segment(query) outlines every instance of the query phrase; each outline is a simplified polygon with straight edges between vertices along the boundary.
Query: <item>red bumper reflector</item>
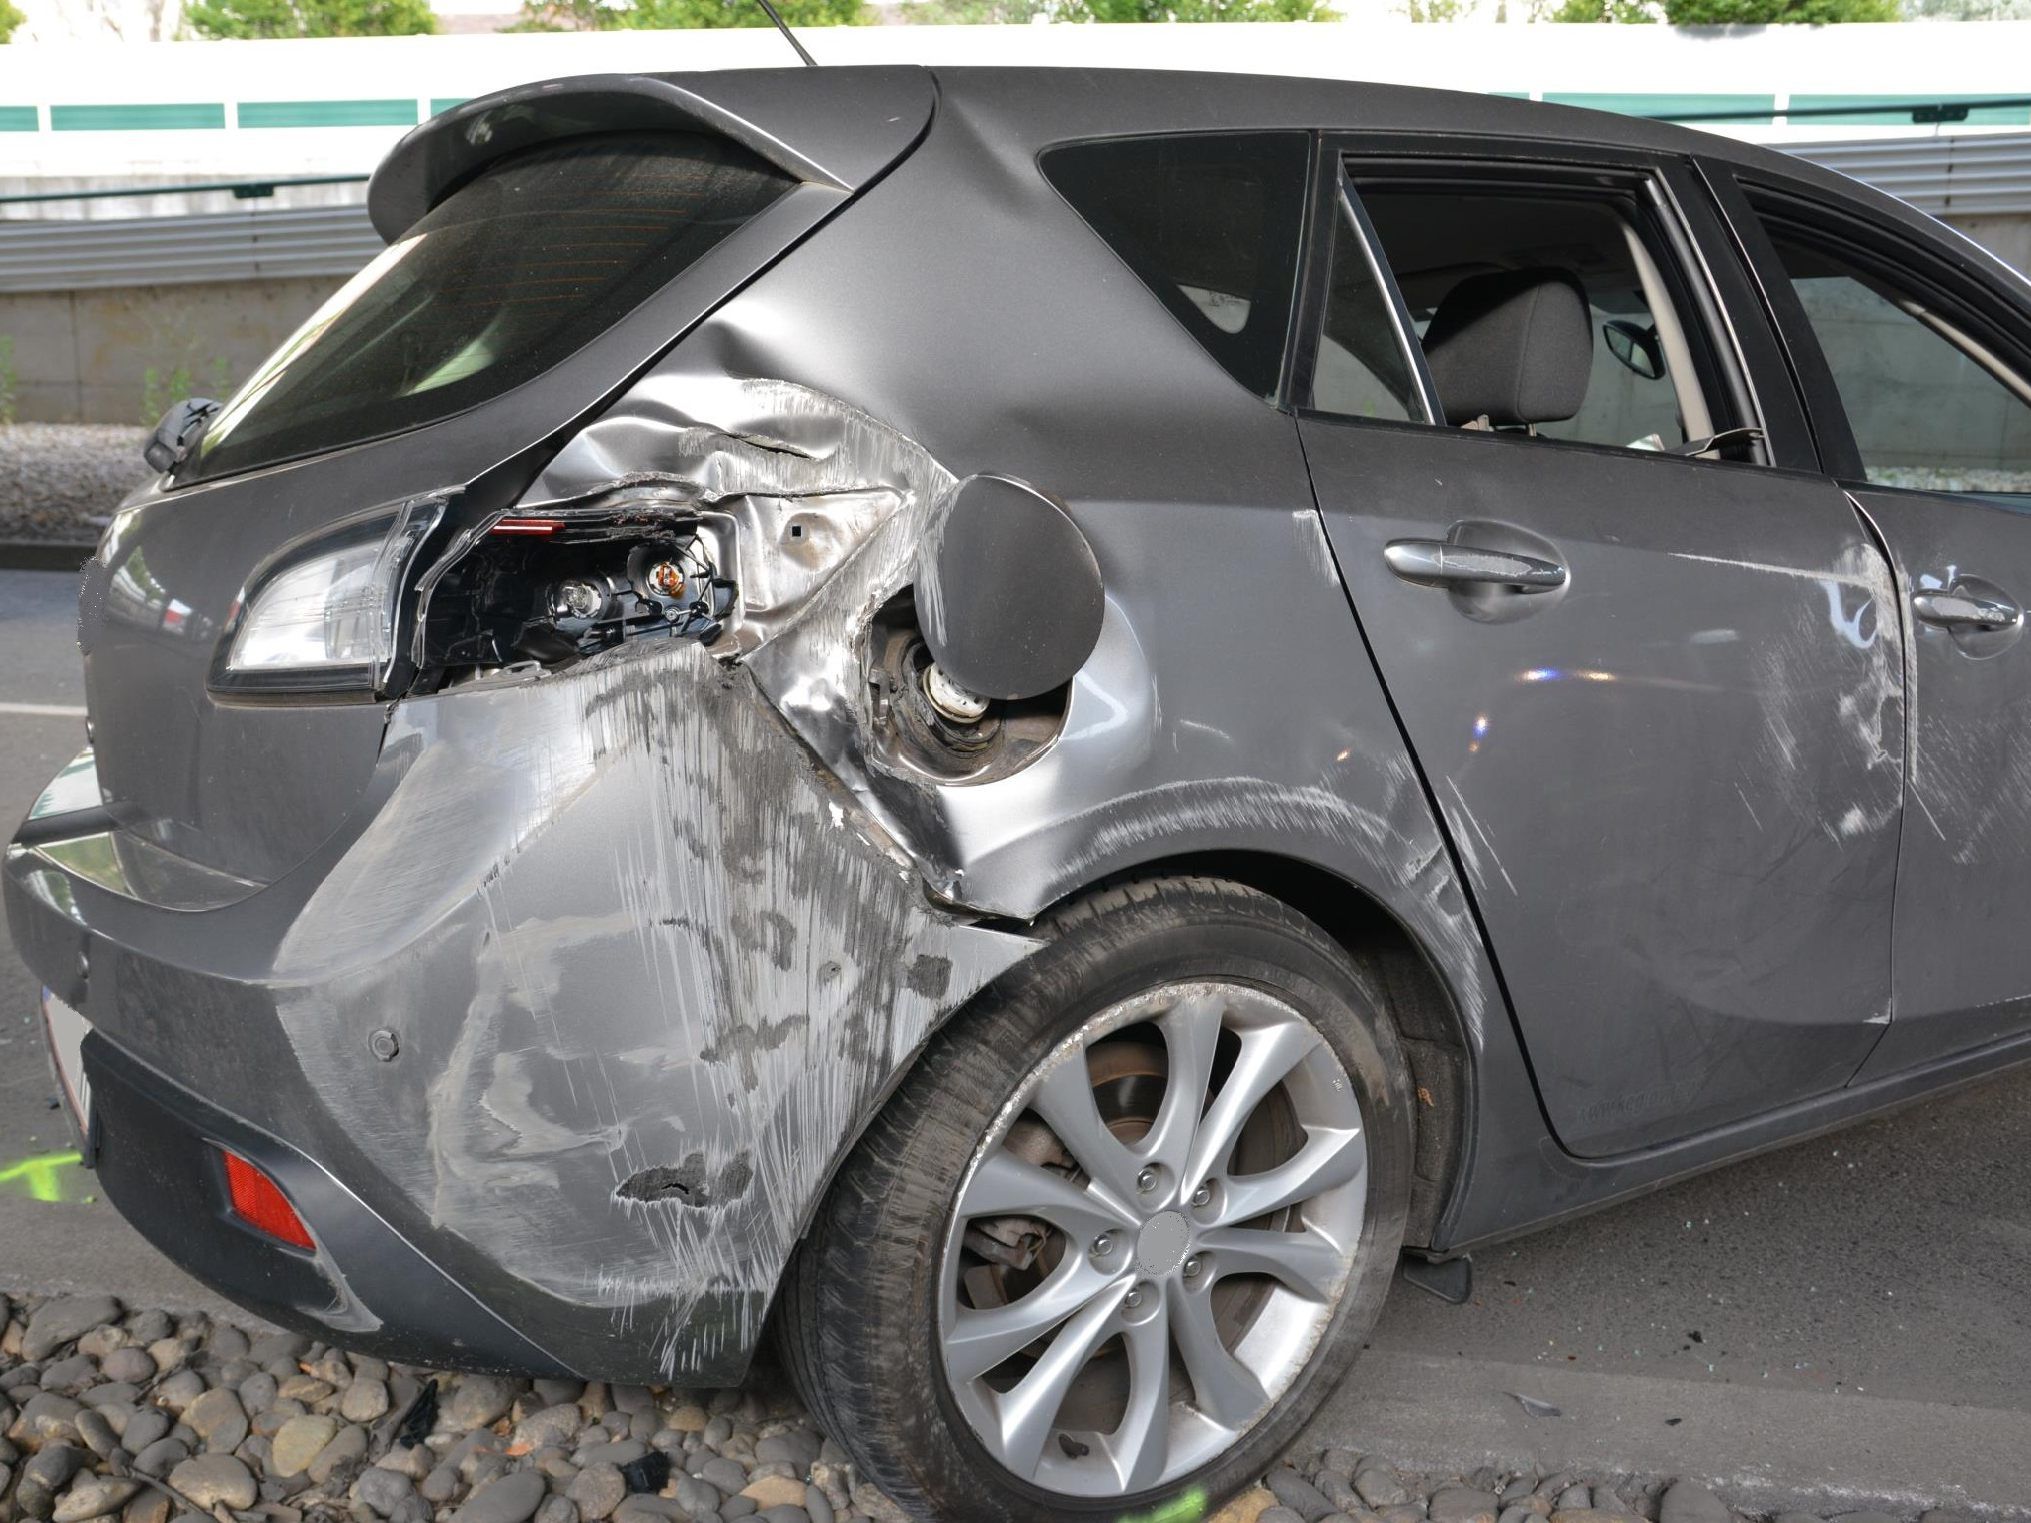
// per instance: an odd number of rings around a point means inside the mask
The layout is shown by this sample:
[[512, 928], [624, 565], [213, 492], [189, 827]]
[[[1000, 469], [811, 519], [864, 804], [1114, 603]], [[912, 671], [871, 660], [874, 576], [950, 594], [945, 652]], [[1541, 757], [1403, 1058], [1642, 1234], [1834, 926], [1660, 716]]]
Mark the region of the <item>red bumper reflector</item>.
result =
[[306, 1250], [313, 1250], [315, 1245], [306, 1225], [276, 1184], [252, 1163], [221, 1147], [229, 1187], [230, 1203], [234, 1214], [249, 1225], [292, 1246]]

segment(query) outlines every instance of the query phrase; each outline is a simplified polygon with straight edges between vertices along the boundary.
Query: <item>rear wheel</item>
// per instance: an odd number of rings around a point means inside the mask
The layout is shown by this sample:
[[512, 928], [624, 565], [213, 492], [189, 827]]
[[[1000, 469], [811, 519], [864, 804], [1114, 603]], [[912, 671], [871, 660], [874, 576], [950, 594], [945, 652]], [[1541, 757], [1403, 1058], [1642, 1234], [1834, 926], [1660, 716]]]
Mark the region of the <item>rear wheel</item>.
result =
[[1407, 1073], [1375, 983], [1316, 927], [1277, 901], [1233, 883], [1167, 878], [1107, 890], [1057, 916], [1054, 940], [943, 1030], [844, 1168], [794, 1266], [780, 1316], [790, 1363], [816, 1413], [877, 1485], [925, 1517], [1023, 1520], [1208, 1507], [1273, 1461], [1348, 1366], [1381, 1305], [1401, 1242], [1410, 1181], [1411, 1129]]

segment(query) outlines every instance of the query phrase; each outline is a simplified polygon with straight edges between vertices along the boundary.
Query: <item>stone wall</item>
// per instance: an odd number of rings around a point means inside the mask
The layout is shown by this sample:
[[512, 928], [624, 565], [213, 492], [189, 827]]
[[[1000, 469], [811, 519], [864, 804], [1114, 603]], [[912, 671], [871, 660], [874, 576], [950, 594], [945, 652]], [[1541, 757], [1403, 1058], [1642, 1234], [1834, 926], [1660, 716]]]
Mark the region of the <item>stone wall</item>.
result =
[[331, 278], [287, 278], [262, 281], [0, 295], [0, 340], [11, 338], [15, 416], [25, 422], [154, 423], [147, 415], [186, 393], [223, 396], [286, 338], [340, 282]]

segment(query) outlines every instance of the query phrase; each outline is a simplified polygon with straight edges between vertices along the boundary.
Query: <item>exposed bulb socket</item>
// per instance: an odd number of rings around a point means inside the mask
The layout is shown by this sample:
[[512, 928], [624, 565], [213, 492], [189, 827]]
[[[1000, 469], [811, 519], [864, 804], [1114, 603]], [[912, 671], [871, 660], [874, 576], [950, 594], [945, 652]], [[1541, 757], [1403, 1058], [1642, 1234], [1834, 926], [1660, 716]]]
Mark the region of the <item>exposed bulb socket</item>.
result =
[[674, 560], [665, 559], [654, 562], [647, 568], [646, 577], [650, 590], [660, 597], [673, 600], [683, 600], [686, 594], [687, 580], [684, 568]]
[[988, 712], [989, 700], [973, 693], [957, 684], [934, 662], [925, 667], [922, 674], [922, 687], [926, 700], [939, 715], [955, 724], [970, 725], [979, 722]]
[[552, 616], [589, 620], [598, 616], [605, 604], [605, 592], [593, 583], [584, 579], [572, 578], [560, 582], [553, 591], [551, 605]]

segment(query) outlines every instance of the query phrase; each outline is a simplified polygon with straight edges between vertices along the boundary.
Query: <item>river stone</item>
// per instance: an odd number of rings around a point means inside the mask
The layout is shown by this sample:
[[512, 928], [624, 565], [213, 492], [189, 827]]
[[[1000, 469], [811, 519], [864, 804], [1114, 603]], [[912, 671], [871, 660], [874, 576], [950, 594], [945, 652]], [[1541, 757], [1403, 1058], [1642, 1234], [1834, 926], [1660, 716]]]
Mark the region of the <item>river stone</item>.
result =
[[511, 1441], [513, 1446], [534, 1448], [546, 1445], [565, 1443], [575, 1435], [583, 1422], [583, 1414], [575, 1404], [564, 1403], [549, 1406], [532, 1413], [517, 1423], [513, 1430]]
[[1490, 1492], [1463, 1486], [1448, 1486], [1435, 1491], [1427, 1506], [1427, 1515], [1435, 1523], [1495, 1523], [1501, 1510], [1498, 1498]]
[[760, 1510], [786, 1504], [801, 1506], [804, 1492], [804, 1482], [787, 1476], [764, 1476], [751, 1481], [738, 1493], [751, 1499]]
[[747, 1483], [747, 1473], [736, 1461], [723, 1457], [714, 1457], [702, 1462], [697, 1474], [721, 1493], [729, 1496], [738, 1494]]
[[190, 1447], [172, 1435], [154, 1441], [135, 1453], [130, 1466], [137, 1474], [159, 1479], [190, 1457]]
[[82, 1353], [48, 1363], [43, 1367], [38, 1382], [44, 1390], [77, 1397], [98, 1380], [99, 1370], [96, 1360]]
[[682, 1433], [702, 1433], [712, 1419], [703, 1407], [693, 1404], [685, 1404], [674, 1408], [665, 1420], [664, 1427]]
[[251, 1508], [257, 1499], [257, 1487], [253, 1476], [244, 1463], [233, 1455], [205, 1454], [183, 1461], [170, 1473], [170, 1485], [194, 1503], [206, 1508], [222, 1506], [236, 1510]]
[[250, 1422], [238, 1396], [229, 1389], [213, 1389], [206, 1392], [191, 1404], [183, 1415], [184, 1421], [203, 1441], [207, 1452], [229, 1453], [238, 1448], [248, 1435]]
[[[720, 1491], [710, 1481], [686, 1474], [678, 1474], [673, 1479], [670, 1490], [676, 1501], [691, 1515], [698, 1516], [717, 1512], [722, 1499]], [[630, 1503], [643, 1499], [631, 1498]]]
[[100, 1324], [117, 1321], [121, 1314], [121, 1304], [111, 1296], [61, 1296], [45, 1301], [29, 1318], [21, 1341], [21, 1357], [25, 1362], [41, 1361]]
[[460, 1380], [443, 1409], [442, 1424], [447, 1430], [461, 1433], [489, 1426], [510, 1410], [517, 1393], [516, 1384], [501, 1377], [485, 1375], [470, 1375]]
[[88, 1520], [102, 1517], [119, 1509], [141, 1488], [141, 1483], [125, 1478], [87, 1474], [76, 1482], [56, 1503], [52, 1515], [53, 1523], [84, 1523]]
[[121, 1523], [168, 1523], [172, 1507], [172, 1499], [164, 1490], [154, 1487], [140, 1489], [127, 1503], [121, 1511]]
[[1385, 1467], [1371, 1465], [1356, 1471], [1353, 1481], [1354, 1489], [1369, 1507], [1377, 1509], [1404, 1504], [1407, 1496], [1401, 1481], [1394, 1471]]
[[147, 1407], [136, 1411], [121, 1428], [121, 1445], [131, 1453], [137, 1453], [169, 1434], [174, 1426], [174, 1418], [159, 1408]]
[[528, 1523], [545, 1497], [544, 1477], [534, 1472], [522, 1471], [501, 1476], [478, 1487], [460, 1509], [459, 1523]]
[[363, 1424], [371, 1424], [387, 1413], [391, 1406], [390, 1393], [385, 1382], [377, 1378], [356, 1378], [344, 1389], [340, 1403], [340, 1413], [347, 1421]]
[[325, 1414], [305, 1414], [291, 1417], [274, 1433], [268, 1467], [272, 1475], [285, 1478], [304, 1472], [338, 1430], [337, 1420]]
[[181, 1369], [170, 1375], [155, 1387], [153, 1398], [157, 1405], [167, 1408], [180, 1416], [206, 1392], [207, 1388], [202, 1376], [190, 1369]]
[[68, 1397], [49, 1392], [37, 1392], [28, 1396], [7, 1433], [8, 1438], [27, 1449], [34, 1450], [51, 1443], [71, 1444], [80, 1440], [75, 1420], [83, 1410], [82, 1404]]
[[428, 1472], [418, 1484], [418, 1492], [428, 1503], [439, 1504], [447, 1502], [456, 1495], [460, 1485], [460, 1478], [456, 1466], [446, 1463], [440, 1463]]
[[338, 1429], [334, 1436], [318, 1453], [305, 1470], [313, 1483], [322, 1486], [345, 1466], [363, 1460], [368, 1450], [368, 1436], [365, 1428], [352, 1424], [346, 1424]]
[[101, 1459], [107, 1459], [120, 1445], [119, 1436], [111, 1422], [100, 1412], [89, 1408], [76, 1415], [75, 1423], [80, 1439]]
[[595, 1462], [587, 1465], [569, 1484], [567, 1494], [578, 1508], [581, 1518], [597, 1523], [611, 1515], [628, 1493], [626, 1483], [617, 1465], [607, 1462]]
[[1299, 1515], [1307, 1523], [1313, 1523], [1333, 1512], [1333, 1506], [1318, 1489], [1289, 1467], [1279, 1467], [1265, 1476], [1265, 1483], [1280, 1505]]
[[390, 1517], [403, 1500], [415, 1495], [413, 1483], [408, 1477], [392, 1470], [374, 1466], [363, 1470], [351, 1487], [351, 1496], [382, 1517]]

